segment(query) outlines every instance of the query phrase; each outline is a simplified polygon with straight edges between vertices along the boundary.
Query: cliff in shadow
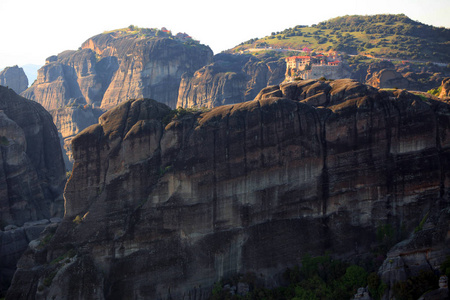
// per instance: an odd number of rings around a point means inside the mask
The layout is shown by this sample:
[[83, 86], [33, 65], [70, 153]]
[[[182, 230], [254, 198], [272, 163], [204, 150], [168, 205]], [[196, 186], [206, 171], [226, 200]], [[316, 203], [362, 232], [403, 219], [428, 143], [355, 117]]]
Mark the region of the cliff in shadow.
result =
[[63, 191], [66, 180], [63, 160], [57, 132], [49, 113], [39, 104], [25, 99], [16, 94], [13, 90], [0, 86], [0, 297], [2, 297], [10, 283], [18, 260], [27, 247], [30, 240], [37, 238], [44, 227], [21, 229], [15, 232], [16, 227], [35, 221], [63, 216]]
[[80, 298], [93, 299], [149, 298], [156, 299], [207, 299], [215, 282], [236, 274], [252, 274], [267, 287], [279, 284], [283, 270], [299, 263], [305, 254], [318, 255], [328, 251], [343, 259], [371, 260], [377, 243], [377, 228], [388, 224], [396, 232], [412, 232], [425, 216], [448, 207], [450, 138], [450, 105], [401, 91], [381, 91], [351, 80], [321, 81], [307, 80], [264, 88], [253, 101], [219, 107], [207, 112], [172, 111], [166, 105], [146, 99], [128, 101], [102, 115], [98, 124], [89, 127], [73, 139], [74, 168], [65, 190], [65, 218], [54, 234], [46, 233], [47, 242], [30, 247], [21, 259], [7, 298], [14, 299]]

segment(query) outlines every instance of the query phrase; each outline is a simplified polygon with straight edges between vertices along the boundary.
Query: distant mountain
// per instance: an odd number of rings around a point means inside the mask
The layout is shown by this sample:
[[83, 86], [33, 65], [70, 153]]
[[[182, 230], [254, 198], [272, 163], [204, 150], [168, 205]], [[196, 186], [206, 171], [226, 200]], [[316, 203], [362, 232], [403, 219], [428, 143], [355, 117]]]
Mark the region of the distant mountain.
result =
[[24, 70], [16, 65], [15, 66], [6, 68], [2, 71], [0, 73], [0, 85], [13, 89], [16, 93], [20, 93], [27, 89], [28, 85], [28, 79], [24, 72]]
[[26, 98], [37, 101], [48, 110], [60, 108], [73, 104], [90, 105], [107, 109], [129, 99], [144, 97], [154, 98], [172, 107], [176, 106], [178, 95], [178, 89], [182, 75], [186, 72], [193, 72], [211, 62], [213, 54], [210, 48], [195, 41], [189, 35], [181, 33], [174, 35], [165, 28], [159, 29], [139, 28], [131, 25], [127, 28], [105, 32], [90, 38], [83, 43], [78, 51], [68, 50], [53, 56], [48, 57], [44, 66], [38, 70], [37, 81], [22, 94]]
[[237, 46], [229, 51], [234, 52], [244, 51], [253, 48], [273, 48], [296, 49], [300, 50], [306, 47], [312, 50], [321, 51], [333, 50], [346, 52], [350, 54], [360, 54], [381, 57], [450, 63], [450, 29], [434, 27], [412, 20], [403, 14], [397, 15], [384, 15], [362, 16], [354, 15], [334, 18], [312, 26], [305, 26], [299, 25], [280, 32], [273, 32], [268, 37], [252, 39]]

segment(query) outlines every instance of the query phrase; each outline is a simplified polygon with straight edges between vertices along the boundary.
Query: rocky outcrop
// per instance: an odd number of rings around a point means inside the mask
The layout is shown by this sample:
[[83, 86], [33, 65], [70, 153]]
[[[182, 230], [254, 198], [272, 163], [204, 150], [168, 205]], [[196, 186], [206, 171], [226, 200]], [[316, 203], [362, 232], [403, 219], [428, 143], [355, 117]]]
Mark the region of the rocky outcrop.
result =
[[93, 107], [89, 105], [73, 105], [67, 107], [50, 111], [54, 122], [56, 124], [62, 143], [62, 147], [64, 150], [64, 155], [66, 170], [72, 170], [73, 162], [71, 143], [72, 139], [80, 132], [91, 125], [98, 123], [98, 118], [104, 111], [98, 108]]
[[65, 174], [61, 151], [59, 144], [58, 135], [49, 113], [40, 104], [24, 99], [9, 89], [0, 86], [0, 134], [1, 138], [0, 145], [1, 152], [0, 191], [1, 195], [0, 212], [3, 227], [9, 224], [21, 225], [25, 222], [61, 215], [63, 210], [62, 192], [65, 184]]
[[446, 78], [442, 81], [441, 88], [441, 92], [439, 96], [441, 98], [449, 98], [450, 96], [450, 78]]
[[51, 223], [53, 223], [49, 226], [54, 226], [62, 220], [59, 218], [52, 218], [51, 221], [47, 219], [31, 222], [27, 222], [21, 227], [19, 227], [12, 225], [7, 226], [5, 231], [0, 231], [0, 296], [4, 297], [13, 277], [16, 267], [17, 262], [28, 247], [29, 243], [39, 238], [42, 231]]
[[444, 103], [422, 98], [401, 90], [382, 92], [352, 80], [320, 81], [309, 80], [264, 88], [254, 101], [219, 107], [204, 113], [187, 112], [174, 115], [168, 107], [151, 100], [137, 100], [126, 102], [101, 116], [99, 124], [89, 127], [73, 139], [74, 163], [73, 173], [65, 189], [66, 211], [64, 220], [48, 243], [39, 248], [29, 248], [21, 259], [7, 298], [40, 299], [77, 297], [103, 299], [141, 298], [162, 299], [206, 299], [215, 281], [238, 273], [253, 273], [258, 280], [269, 286], [276, 284], [286, 267], [296, 265], [306, 253], [314, 255], [328, 251], [341, 258], [370, 258], [377, 243], [376, 234], [378, 226], [388, 224], [395, 230], [413, 231], [428, 211], [441, 210], [448, 206], [450, 133], [450, 106]]
[[23, 69], [18, 67], [17, 64], [16, 66], [10, 67], [5, 68], [4, 70], [0, 72], [0, 85], [8, 87], [12, 89], [17, 93], [19, 94], [26, 90], [28, 87], [28, 79]]
[[[96, 124], [99, 113], [111, 108], [128, 99], [147, 97], [152, 97], [174, 108], [178, 97], [178, 91], [182, 75], [186, 72], [192, 72], [211, 62], [213, 53], [210, 48], [206, 46], [168, 36], [163, 37], [157, 36], [151, 29], [140, 29], [136, 31], [130, 30], [118, 30], [94, 36], [86, 41], [78, 51], [65, 51], [57, 55], [47, 58], [46, 63], [38, 72], [38, 77], [35, 83], [21, 95], [41, 104], [50, 111], [61, 136], [61, 143], [65, 150], [66, 168], [70, 170], [73, 162], [69, 143], [74, 136], [89, 125]], [[85, 107], [93, 108], [86, 111]], [[75, 106], [84, 109], [74, 109]]]
[[37, 101], [49, 110], [61, 108], [75, 102], [82, 104], [90, 104], [107, 109], [129, 99], [144, 97], [153, 97], [170, 106], [175, 107], [178, 95], [178, 89], [183, 73], [195, 71], [212, 60], [212, 52], [209, 47], [193, 43], [187, 43], [167, 37], [148, 36], [143, 30], [137, 31], [123, 31], [119, 30], [98, 35], [86, 40], [79, 51], [66, 51], [60, 54], [48, 58], [45, 65], [38, 72], [38, 77], [36, 83], [23, 93], [24, 97]]
[[117, 68], [117, 60], [113, 57], [97, 61], [98, 58], [92, 50], [87, 49], [76, 51], [65, 51], [56, 56], [52, 56], [46, 59], [46, 64], [38, 70], [38, 77], [34, 84], [24, 92], [22, 94], [25, 98], [33, 100], [41, 104], [48, 110], [58, 109], [75, 103], [84, 105], [89, 104], [100, 106], [103, 94], [108, 86], [109, 80], [114, 72]]
[[65, 171], [57, 132], [49, 113], [39, 104], [25, 99], [19, 96], [13, 90], [0, 86], [0, 296], [3, 296], [14, 272], [16, 263], [20, 256], [25, 250], [30, 240], [36, 238], [39, 233], [37, 229], [30, 229], [5, 233], [1, 231], [20, 226], [27, 222], [63, 215], [63, 199], [62, 195], [65, 182]]
[[373, 87], [380, 88], [394, 88], [407, 89], [409, 85], [409, 81], [396, 71], [392, 69], [384, 69], [377, 72], [373, 73], [371, 77], [365, 82]]
[[449, 75], [446, 68], [435, 65], [432, 63], [423, 64], [411, 63], [407, 61], [404, 61], [400, 64], [393, 64], [391, 61], [382, 60], [369, 63], [359, 62], [349, 64], [352, 71], [351, 78], [356, 79], [361, 82], [371, 85], [378, 88], [397, 88], [426, 92], [439, 86], [444, 78]]
[[269, 85], [278, 84], [284, 80], [285, 64], [283, 61], [271, 61], [265, 62], [251, 55], [241, 55], [219, 54], [214, 57], [214, 62], [204, 67], [192, 74], [186, 73], [183, 75], [178, 95], [177, 107], [205, 107], [210, 108], [218, 106], [239, 103], [251, 100], [255, 98], [259, 91]]
[[[391, 299], [394, 295], [394, 285], [398, 282], [406, 282], [409, 278], [418, 276], [423, 272], [430, 272], [438, 275], [441, 271], [440, 266], [450, 255], [450, 210], [447, 208], [440, 211], [431, 210], [425, 214], [422, 222], [416, 227], [415, 232], [410, 238], [398, 244], [390, 250], [384, 262], [379, 271], [382, 280], [388, 284], [384, 299]], [[426, 298], [427, 299], [447, 299], [442, 297]], [[436, 286], [438, 280], [436, 276]], [[433, 293], [438, 295], [441, 293]]]

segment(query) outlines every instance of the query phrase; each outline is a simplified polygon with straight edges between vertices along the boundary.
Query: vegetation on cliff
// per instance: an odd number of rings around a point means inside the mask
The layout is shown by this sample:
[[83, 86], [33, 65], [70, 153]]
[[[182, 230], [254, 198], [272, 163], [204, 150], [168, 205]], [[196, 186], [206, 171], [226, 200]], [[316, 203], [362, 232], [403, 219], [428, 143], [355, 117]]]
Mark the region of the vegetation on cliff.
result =
[[261, 48], [268, 47], [290, 49], [302, 49], [306, 47], [316, 50], [323, 51], [333, 50], [346, 52], [350, 54], [360, 54], [392, 58], [435, 61], [450, 63], [450, 29], [433, 27], [410, 19], [404, 15], [383, 15], [368, 16], [347, 16], [334, 18], [309, 27], [300, 25], [278, 32], [272, 32], [270, 36], [252, 39], [232, 49], [238, 51], [256, 47]]

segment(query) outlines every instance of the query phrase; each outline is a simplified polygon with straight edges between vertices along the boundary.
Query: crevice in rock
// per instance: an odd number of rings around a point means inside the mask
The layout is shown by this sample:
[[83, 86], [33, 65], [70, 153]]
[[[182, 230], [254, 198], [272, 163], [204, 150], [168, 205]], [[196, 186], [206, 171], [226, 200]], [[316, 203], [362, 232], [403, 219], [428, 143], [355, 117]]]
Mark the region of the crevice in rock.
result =
[[325, 216], [327, 213], [327, 203], [329, 196], [329, 190], [330, 186], [327, 160], [328, 158], [328, 147], [326, 139], [326, 125], [329, 118], [331, 114], [327, 111], [321, 123], [321, 117], [317, 115], [317, 110], [315, 109], [314, 111], [317, 119], [317, 123], [320, 127], [320, 140], [322, 147], [322, 152], [323, 166], [321, 176], [321, 186], [322, 194], [321, 192], [322, 208], [322, 214]]

